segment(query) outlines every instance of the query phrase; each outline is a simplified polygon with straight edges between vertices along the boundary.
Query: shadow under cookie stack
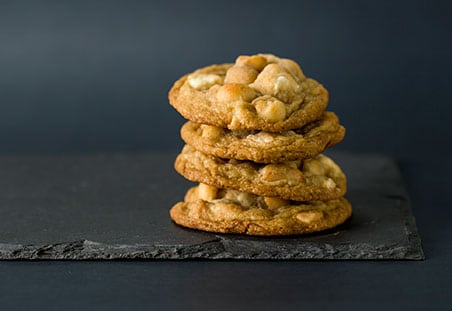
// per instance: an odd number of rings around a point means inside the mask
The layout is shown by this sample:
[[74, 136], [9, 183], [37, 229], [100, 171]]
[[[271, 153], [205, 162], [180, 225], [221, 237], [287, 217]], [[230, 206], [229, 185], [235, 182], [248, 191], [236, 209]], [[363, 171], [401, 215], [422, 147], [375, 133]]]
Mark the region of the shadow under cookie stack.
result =
[[328, 91], [316, 81], [305, 76], [296, 62], [268, 54], [260, 54], [251, 56], [239, 56], [234, 64], [214, 65], [197, 70], [176, 81], [169, 94], [170, 104], [184, 117], [189, 120], [181, 129], [181, 135], [186, 144], [176, 160], [175, 168], [183, 177], [200, 184], [188, 190], [183, 202], [179, 202], [172, 207], [170, 214], [174, 222], [182, 226], [211, 232], [256, 235], [286, 235], [310, 233], [332, 228], [342, 223], [351, 216], [352, 210], [350, 203], [343, 197], [346, 192], [346, 177], [338, 166], [321, 152], [343, 140], [345, 130], [334, 113], [325, 111], [328, 104]]

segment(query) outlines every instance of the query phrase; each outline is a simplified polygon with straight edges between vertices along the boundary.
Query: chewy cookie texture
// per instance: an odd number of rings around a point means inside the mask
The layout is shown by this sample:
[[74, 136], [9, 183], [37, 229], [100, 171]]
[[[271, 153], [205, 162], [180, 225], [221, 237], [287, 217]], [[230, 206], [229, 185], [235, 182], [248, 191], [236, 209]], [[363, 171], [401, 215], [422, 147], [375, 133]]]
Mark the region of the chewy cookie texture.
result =
[[333, 160], [321, 154], [326, 149], [340, 142], [346, 133], [334, 112], [325, 112], [328, 102], [328, 92], [319, 82], [305, 76], [298, 64], [292, 60], [278, 57], [270, 54], [258, 54], [250, 56], [239, 56], [234, 64], [214, 65], [200, 69], [179, 79], [169, 91], [170, 104], [189, 121], [181, 128], [181, 135], [186, 144], [175, 162], [175, 169], [186, 178], [201, 184], [187, 191], [185, 199], [172, 207], [170, 214], [175, 223], [189, 228], [220, 233], [236, 233], [252, 235], [285, 235], [311, 233], [332, 228], [344, 222], [351, 214], [351, 204], [343, 197], [346, 192], [346, 177]]
[[321, 117], [328, 103], [328, 93], [324, 87], [316, 81], [305, 77], [297, 63], [290, 60], [278, 58], [272, 55], [256, 55], [251, 57], [243, 56], [238, 57], [235, 64], [215, 65], [200, 69], [179, 79], [170, 90], [169, 97], [170, 104], [187, 119], [199, 123], [213, 125], [234, 130], [261, 130], [276, 132], [299, 128]]
[[320, 119], [308, 124], [301, 128], [277, 133], [256, 130], [252, 131], [240, 130], [230, 130], [210, 125], [196, 123], [189, 121], [182, 126], [181, 131], [182, 138], [185, 142], [201, 152], [223, 158], [242, 160], [249, 160], [260, 163], [278, 163], [311, 158], [322, 152], [326, 149], [336, 144], [342, 140], [345, 134], [345, 128], [339, 124], [337, 116], [331, 112], [325, 112]]
[[264, 197], [229, 189], [220, 189], [201, 183], [198, 187], [191, 188], [187, 193], [183, 202], [177, 203], [170, 211], [172, 218], [181, 225], [207, 231], [225, 233], [237, 233], [253, 235], [285, 235], [309, 233], [331, 228], [345, 221], [351, 214], [351, 205], [346, 199], [342, 198], [326, 201], [298, 202], [272, 197]]
[[196, 150], [187, 144], [175, 161], [175, 169], [186, 178], [192, 181], [205, 183], [222, 188], [234, 189], [259, 195], [277, 197], [290, 200], [303, 201], [312, 201], [336, 199], [342, 197], [346, 190], [346, 179], [339, 167], [329, 158], [323, 155], [317, 155], [315, 158], [281, 163], [262, 164], [249, 161], [241, 161], [233, 159], [223, 159], [208, 155]]

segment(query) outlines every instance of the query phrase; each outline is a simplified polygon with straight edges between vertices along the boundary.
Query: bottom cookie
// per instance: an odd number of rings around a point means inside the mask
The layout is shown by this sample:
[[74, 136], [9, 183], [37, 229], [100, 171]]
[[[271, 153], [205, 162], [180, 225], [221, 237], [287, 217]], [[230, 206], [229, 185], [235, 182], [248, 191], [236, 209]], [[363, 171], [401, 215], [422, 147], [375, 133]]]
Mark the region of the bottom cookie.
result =
[[264, 197], [229, 189], [220, 189], [203, 184], [188, 190], [184, 202], [180, 202], [174, 205], [170, 211], [170, 215], [174, 222], [182, 226], [205, 231], [221, 233], [233, 233], [264, 236], [305, 234], [329, 229], [341, 224], [351, 216], [352, 211], [351, 204], [344, 198], [327, 201], [303, 202], [290, 201], [272, 197]]

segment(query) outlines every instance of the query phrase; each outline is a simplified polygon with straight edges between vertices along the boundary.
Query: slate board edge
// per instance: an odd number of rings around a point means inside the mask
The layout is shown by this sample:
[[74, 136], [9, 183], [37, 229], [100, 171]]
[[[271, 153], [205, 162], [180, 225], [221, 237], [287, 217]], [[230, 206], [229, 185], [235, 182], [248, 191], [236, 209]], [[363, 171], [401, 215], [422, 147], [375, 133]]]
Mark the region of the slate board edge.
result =
[[421, 239], [417, 227], [416, 223], [415, 218], [410, 207], [411, 206], [410, 202], [410, 198], [405, 188], [405, 190], [407, 199], [403, 202], [401, 207], [406, 219], [405, 224], [407, 237], [409, 246], [407, 250], [407, 258], [417, 260], [425, 260], [425, 255], [423, 251], [422, 246]]
[[417, 260], [425, 260], [425, 255], [423, 251], [422, 246], [421, 239], [417, 227], [415, 218], [411, 208], [411, 199], [405, 184], [402, 172], [401, 172], [399, 163], [394, 159], [392, 159], [395, 168], [397, 169], [398, 179], [401, 183], [400, 187], [403, 191], [403, 195], [397, 198], [400, 200], [400, 208], [405, 217], [405, 229], [407, 237], [407, 248], [406, 259]]
[[[307, 260], [423, 260], [423, 255], [418, 250], [403, 246], [372, 246], [368, 244], [341, 244], [333, 246], [329, 244], [317, 244], [307, 243], [292, 250], [286, 248], [284, 256], [277, 250], [269, 251], [263, 251], [243, 252], [245, 247], [238, 250], [234, 249], [237, 242], [217, 236], [215, 239], [199, 244], [187, 246], [169, 245], [110, 245], [84, 240], [63, 243], [43, 245], [23, 245], [1, 244], [0, 259], [5, 260], [116, 260], [121, 259], [125, 260], [132, 259], [206, 259], [210, 260], [227, 259], [252, 260], [282, 259]], [[244, 241], [246, 245], [250, 241]], [[256, 245], [260, 242], [252, 242]]]

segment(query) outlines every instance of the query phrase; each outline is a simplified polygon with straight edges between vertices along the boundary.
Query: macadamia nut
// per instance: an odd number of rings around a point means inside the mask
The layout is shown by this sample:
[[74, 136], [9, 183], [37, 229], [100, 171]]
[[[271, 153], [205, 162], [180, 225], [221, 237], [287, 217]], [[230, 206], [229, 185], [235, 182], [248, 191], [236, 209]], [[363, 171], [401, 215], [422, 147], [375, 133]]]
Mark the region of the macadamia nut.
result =
[[256, 78], [258, 74], [258, 71], [252, 67], [248, 66], [233, 66], [227, 71], [225, 79], [225, 83], [235, 83], [248, 84], [253, 82]]
[[210, 201], [215, 199], [217, 194], [217, 188], [212, 186], [201, 183], [200, 183], [198, 187], [198, 194], [199, 198], [206, 201]]
[[256, 99], [253, 103], [259, 116], [265, 120], [269, 122], [276, 122], [284, 120], [286, 117], [286, 107], [284, 103], [277, 99], [267, 95], [268, 96], [263, 96]]

